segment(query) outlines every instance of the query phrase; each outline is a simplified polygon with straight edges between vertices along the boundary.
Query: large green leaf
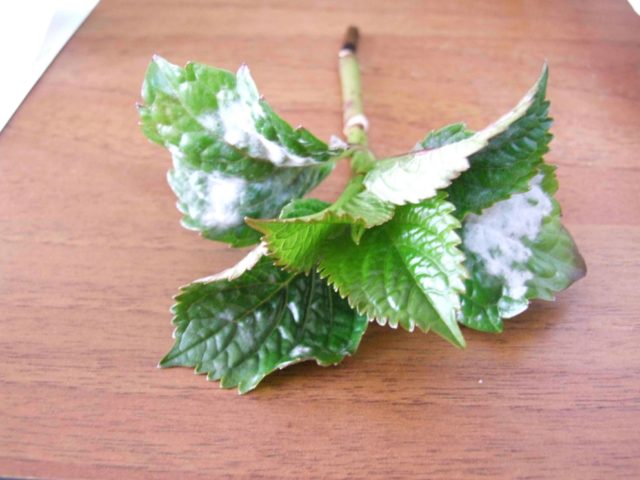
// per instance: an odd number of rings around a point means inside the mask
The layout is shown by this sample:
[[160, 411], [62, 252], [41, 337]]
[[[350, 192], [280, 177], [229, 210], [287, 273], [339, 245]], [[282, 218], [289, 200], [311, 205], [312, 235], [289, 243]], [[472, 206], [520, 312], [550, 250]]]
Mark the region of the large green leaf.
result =
[[[490, 142], [489, 146], [470, 157], [471, 167], [447, 188], [458, 218], [465, 218], [461, 232], [469, 277], [465, 282], [466, 291], [462, 296], [462, 309], [459, 316], [460, 323], [482, 331], [499, 332], [503, 327], [503, 318], [510, 318], [526, 309], [531, 299], [552, 300], [556, 292], [563, 290], [585, 274], [587, 268], [569, 233], [562, 225], [560, 207], [553, 197], [558, 187], [554, 172], [555, 167], [543, 163], [542, 155], [546, 152], [551, 136], [548, 131], [551, 121], [548, 116], [548, 103], [544, 97], [546, 82], [546, 71], [540, 81], [541, 86], [527, 115], [510, 127], [505, 134], [497, 137]], [[430, 133], [419, 145], [424, 148], [438, 148], [474, 135], [462, 124], [454, 124]]]
[[454, 207], [447, 201], [444, 192], [419, 204], [398, 207], [392, 221], [365, 231], [358, 246], [346, 232], [328, 244], [319, 259], [319, 271], [359, 313], [363, 313], [382, 324], [399, 325], [411, 332], [416, 326], [425, 331], [433, 330], [457, 346], [464, 346], [464, 340], [456, 322], [456, 314], [460, 307], [459, 295], [464, 289], [465, 270], [462, 264], [464, 257], [457, 247], [461, 240], [454, 231], [461, 225], [451, 214]]
[[[334, 204], [330, 205], [318, 201], [298, 200], [277, 219], [260, 220], [247, 218], [247, 223], [264, 234], [264, 239], [277, 264], [291, 270], [307, 272], [314, 267], [327, 243], [338, 237], [346, 230], [350, 230], [353, 241], [358, 243], [365, 229], [390, 221], [394, 213], [394, 205], [383, 201], [364, 189], [361, 176], [357, 176], [350, 183], [341, 196]], [[315, 208], [314, 212], [309, 210]]]
[[[528, 164], [522, 165], [522, 159], [538, 159], [545, 151], [550, 137], [547, 132], [550, 121], [546, 116], [548, 103], [544, 100], [547, 80], [547, 65], [536, 83], [522, 99], [515, 108], [484, 129], [475, 133], [467, 132], [463, 129], [443, 142], [433, 135], [417, 146], [419, 150], [400, 156], [380, 161], [367, 173], [364, 182], [368, 190], [383, 200], [397, 204], [414, 203], [433, 196], [437, 190], [449, 186], [453, 180], [460, 175], [460, 180], [449, 188], [451, 200], [458, 207], [460, 219], [468, 211], [474, 211], [486, 207], [486, 200], [496, 201], [505, 197], [502, 183], [509, 180], [506, 197], [516, 185], [524, 189], [531, 170]], [[496, 187], [497, 192], [487, 195], [483, 188], [489, 185]], [[508, 175], [503, 172], [506, 167], [513, 167]], [[476, 170], [472, 175], [461, 172]], [[477, 198], [478, 193], [484, 193], [485, 197]]]
[[260, 235], [242, 223], [244, 217], [265, 218], [277, 216], [281, 208], [292, 199], [300, 197], [320, 182], [333, 168], [332, 158], [342, 152], [333, 150], [304, 129], [292, 127], [274, 113], [261, 98], [246, 66], [242, 66], [236, 74], [197, 63], [188, 63], [184, 69], [171, 64], [156, 55], [149, 66], [143, 83], [142, 96], [145, 104], [139, 107], [142, 129], [149, 139], [168, 148], [173, 158], [173, 168], [169, 174], [169, 182], [178, 198], [178, 208], [184, 214], [183, 223], [185, 227], [199, 231], [206, 237], [239, 246], [255, 243]]
[[261, 257], [259, 250], [243, 267], [192, 284], [182, 289], [173, 308], [176, 344], [160, 363], [162, 367], [186, 366], [195, 368], [197, 373], [207, 373], [210, 380], [220, 380], [220, 385], [225, 388], [237, 386], [240, 394], [253, 389], [267, 374], [297, 362], [314, 359], [318, 364], [326, 366], [338, 363], [346, 356], [355, 352], [368, 323], [367, 319], [353, 311], [317, 274], [299, 275], [288, 273], [276, 268], [268, 258]]
[[466, 282], [466, 292], [462, 297], [462, 311], [459, 319], [461, 323], [478, 330], [497, 332], [503, 329], [502, 318], [510, 318], [526, 309], [531, 299], [553, 300], [555, 293], [568, 287], [586, 273], [585, 263], [570, 235], [560, 222], [560, 208], [553, 196], [557, 188], [553, 166], [542, 165], [538, 173], [529, 183], [529, 189], [525, 192], [513, 194], [509, 199], [498, 202], [478, 215], [470, 213], [465, 220], [462, 231], [463, 249], [467, 257], [466, 265], [472, 276]]

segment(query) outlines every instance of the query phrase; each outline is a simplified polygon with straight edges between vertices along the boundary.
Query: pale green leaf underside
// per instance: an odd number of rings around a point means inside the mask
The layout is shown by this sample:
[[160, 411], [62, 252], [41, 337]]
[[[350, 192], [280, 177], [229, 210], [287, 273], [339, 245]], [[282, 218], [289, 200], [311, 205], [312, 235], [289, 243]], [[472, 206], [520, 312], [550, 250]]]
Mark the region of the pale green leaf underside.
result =
[[323, 366], [339, 363], [345, 356], [355, 352], [368, 323], [366, 318], [355, 313], [317, 274], [297, 275], [285, 272], [275, 267], [268, 258], [262, 257], [253, 268], [234, 280], [220, 280], [208, 283], [195, 283], [183, 288], [173, 309], [176, 328], [174, 346], [161, 362], [162, 367], [184, 366], [195, 367], [197, 373], [207, 373], [209, 380], [220, 380], [220, 385], [225, 388], [238, 387], [240, 394], [253, 389], [268, 374], [293, 363], [313, 359]]
[[172, 154], [173, 168], [169, 174], [169, 182], [178, 198], [178, 208], [184, 214], [183, 226], [201, 232], [205, 237], [239, 246], [255, 243], [260, 235], [242, 223], [245, 217], [266, 218], [276, 216], [282, 207], [292, 199], [300, 197], [320, 182], [333, 168], [332, 158], [342, 152], [333, 150], [302, 128], [295, 129], [275, 114], [261, 98], [247, 68], [242, 66], [237, 74], [191, 62], [183, 69], [155, 56], [146, 73], [142, 94], [145, 104], [139, 107], [142, 129], [149, 139], [166, 147]]
[[286, 207], [279, 219], [260, 220], [247, 218], [247, 223], [264, 234], [263, 239], [266, 243], [277, 264], [291, 270], [307, 272], [315, 266], [324, 249], [329, 247], [330, 243], [346, 231], [350, 233], [353, 241], [358, 243], [365, 229], [380, 225], [390, 220], [393, 216], [395, 207], [391, 204], [380, 200], [362, 187], [361, 177], [355, 177], [337, 201], [332, 205], [310, 199], [294, 200], [293, 205]]
[[446, 142], [436, 146], [418, 145], [422, 149], [402, 156], [386, 159], [376, 163], [374, 167], [367, 174], [364, 181], [366, 188], [381, 199], [395, 204], [416, 203], [435, 194], [437, 190], [449, 186], [453, 180], [470, 167], [474, 155], [495, 145], [503, 145], [513, 134], [528, 125], [531, 117], [538, 114], [539, 104], [544, 98], [547, 76], [547, 69], [545, 64], [542, 74], [536, 83], [522, 99], [515, 108], [495, 122], [479, 132], [469, 135], [461, 135], [452, 142]]
[[455, 231], [460, 225], [451, 214], [453, 207], [442, 193], [417, 205], [409, 205], [397, 208], [395, 215], [389, 222], [365, 231], [358, 246], [346, 233], [332, 241], [320, 258], [318, 270], [349, 302], [357, 311], [382, 324], [399, 325], [411, 332], [416, 326], [425, 331], [432, 330], [459, 347], [464, 345], [464, 340], [456, 322], [456, 314], [459, 308], [459, 294], [463, 291], [466, 272], [462, 264], [464, 258], [457, 247], [460, 241]]

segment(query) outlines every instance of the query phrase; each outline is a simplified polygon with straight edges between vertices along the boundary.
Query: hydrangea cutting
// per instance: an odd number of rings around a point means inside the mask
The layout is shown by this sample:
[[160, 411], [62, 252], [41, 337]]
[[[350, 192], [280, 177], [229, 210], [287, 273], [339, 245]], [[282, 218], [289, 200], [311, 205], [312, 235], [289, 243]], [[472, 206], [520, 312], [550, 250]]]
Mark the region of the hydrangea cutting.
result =
[[[203, 237], [238, 247], [254, 247], [237, 265], [182, 287], [172, 308], [175, 344], [160, 362], [161, 367], [191, 367], [226, 388], [237, 387], [241, 394], [254, 389], [267, 374], [300, 361], [314, 360], [321, 366], [333, 365], [355, 353], [369, 323], [435, 333], [457, 347], [465, 347], [461, 326], [485, 332], [502, 332], [504, 320], [522, 313], [533, 299], [554, 300], [554, 295], [585, 275], [586, 265], [568, 231], [562, 224], [560, 207], [554, 196], [558, 188], [554, 167], [543, 160], [551, 139], [546, 92], [548, 69], [546, 63], [539, 78], [513, 109], [488, 126], [475, 132], [458, 122], [430, 132], [405, 154], [377, 160], [367, 144], [368, 121], [363, 109], [360, 72], [357, 58], [358, 30], [350, 26], [338, 55], [344, 114], [344, 141], [334, 138], [327, 144], [302, 127], [294, 128], [274, 112], [260, 94], [245, 64], [235, 73], [193, 62], [182, 68], [154, 55], [142, 85], [143, 104], [138, 106], [142, 130], [148, 139], [165, 147], [173, 158], [167, 181], [175, 193], [184, 228], [200, 232]], [[352, 177], [334, 204], [304, 196], [324, 179], [341, 160], [350, 161]]]

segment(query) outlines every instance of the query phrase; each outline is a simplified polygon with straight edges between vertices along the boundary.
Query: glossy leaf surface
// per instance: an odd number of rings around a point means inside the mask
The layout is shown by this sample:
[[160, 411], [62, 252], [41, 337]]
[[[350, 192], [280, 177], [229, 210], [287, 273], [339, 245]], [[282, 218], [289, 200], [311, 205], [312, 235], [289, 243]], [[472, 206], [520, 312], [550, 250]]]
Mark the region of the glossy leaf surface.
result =
[[207, 373], [209, 380], [219, 380], [224, 389], [237, 386], [240, 394], [251, 390], [268, 374], [293, 363], [312, 359], [324, 366], [339, 363], [345, 356], [355, 352], [368, 323], [366, 317], [357, 314], [317, 275], [298, 275], [285, 272], [275, 267], [267, 257], [263, 257], [249, 270], [236, 279], [229, 280], [221, 279], [207, 283], [194, 283], [182, 289], [173, 308], [176, 340], [174, 346], [161, 362], [162, 367], [186, 366], [195, 368], [197, 373]]
[[365, 231], [358, 246], [347, 233], [334, 240], [319, 260], [319, 272], [347, 298], [352, 306], [380, 324], [399, 325], [411, 332], [416, 326], [425, 331], [432, 330], [456, 345], [463, 346], [464, 340], [456, 322], [456, 314], [460, 306], [459, 295], [464, 289], [465, 270], [462, 264], [464, 258], [458, 247], [460, 240], [455, 231], [460, 225], [451, 214], [453, 207], [447, 200], [444, 192], [419, 204], [399, 207], [391, 221]]

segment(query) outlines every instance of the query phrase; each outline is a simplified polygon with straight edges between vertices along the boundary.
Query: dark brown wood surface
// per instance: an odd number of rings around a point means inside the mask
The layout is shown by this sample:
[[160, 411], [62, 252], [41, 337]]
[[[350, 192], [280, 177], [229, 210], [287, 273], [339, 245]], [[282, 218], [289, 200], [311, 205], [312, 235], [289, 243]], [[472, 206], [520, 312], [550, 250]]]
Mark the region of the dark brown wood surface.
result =
[[[103, 0], [42, 78], [0, 137], [0, 418], [0, 476], [60, 478], [460, 478], [640, 479], [640, 293], [640, 20], [625, 1], [378, 1], [302, 2]], [[164, 178], [171, 160], [166, 152], [142, 138], [134, 106], [149, 57], [156, 52], [179, 64], [192, 59], [231, 69], [246, 61], [269, 103], [293, 124], [302, 124], [324, 138], [342, 129], [336, 55], [345, 26], [358, 23], [363, 33], [360, 54], [373, 149], [382, 156], [407, 150], [429, 130], [460, 119], [477, 129], [507, 111], [533, 83], [545, 58], [550, 62], [550, 89], [555, 138], [548, 160], [558, 165], [564, 216], [588, 263], [589, 275], [552, 303], [537, 303], [497, 337], [465, 331], [469, 348], [460, 352], [433, 335], [414, 334], [371, 326], [357, 355], [334, 369], [302, 363], [269, 377], [255, 392], [243, 397], [196, 376], [189, 369], [157, 370], [156, 363], [172, 344], [169, 307], [178, 286], [233, 264], [242, 254], [180, 228], [174, 198]], [[342, 166], [319, 191], [320, 198], [335, 198], [349, 171]]]

